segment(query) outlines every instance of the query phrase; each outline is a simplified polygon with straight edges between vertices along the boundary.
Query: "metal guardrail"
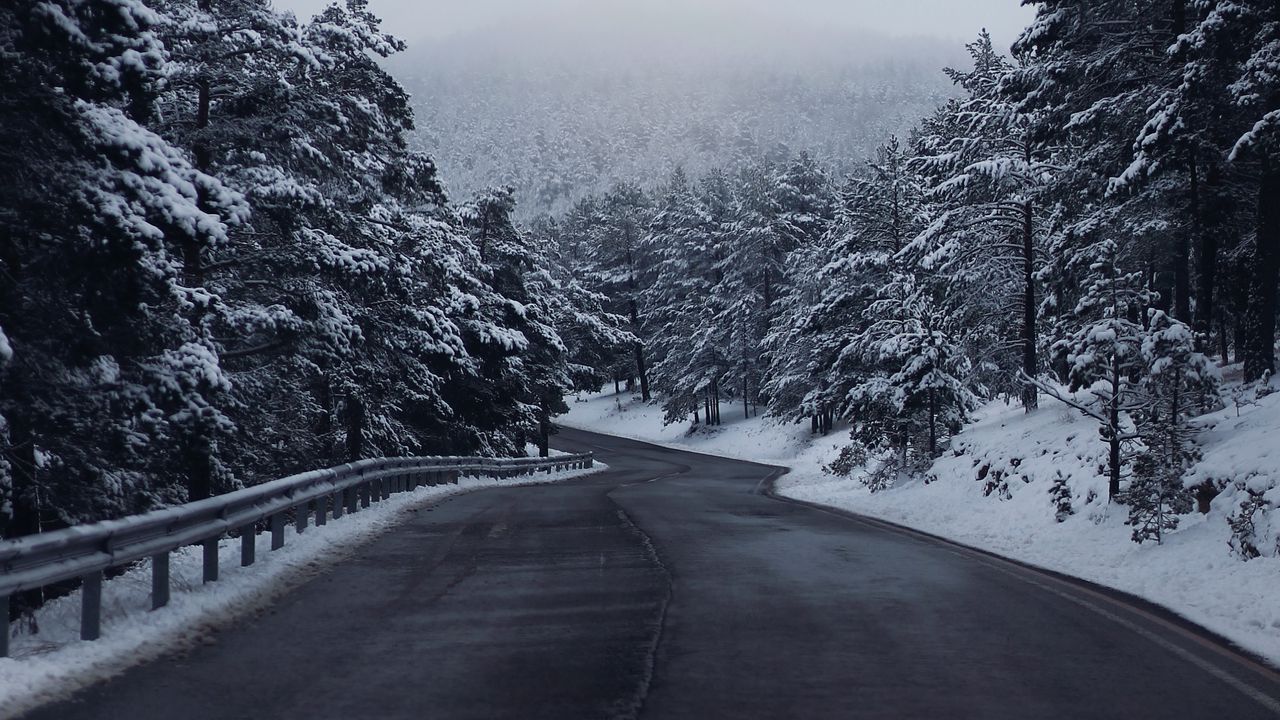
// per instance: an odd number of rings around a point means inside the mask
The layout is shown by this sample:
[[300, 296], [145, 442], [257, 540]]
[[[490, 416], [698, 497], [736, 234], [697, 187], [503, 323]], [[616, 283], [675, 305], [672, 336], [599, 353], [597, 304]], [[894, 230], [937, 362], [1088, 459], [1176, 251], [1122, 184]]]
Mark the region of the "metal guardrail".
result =
[[9, 598], [17, 593], [77, 578], [82, 580], [81, 639], [94, 640], [101, 635], [101, 594], [104, 571], [149, 557], [152, 561], [152, 606], [155, 610], [169, 603], [169, 552], [192, 544], [203, 544], [203, 582], [208, 583], [218, 580], [218, 541], [229, 532], [238, 532], [241, 539], [241, 566], [254, 564], [259, 525], [264, 523], [272, 535], [272, 551], [284, 546], [288, 515], [293, 512], [297, 534], [304, 532], [312, 515], [317, 526], [417, 487], [456, 483], [461, 476], [507, 477], [594, 466], [592, 453], [541, 458], [473, 458], [451, 457], [375, 459], [304, 473], [200, 501], [127, 518], [74, 527], [0, 543], [0, 658], [9, 655]]

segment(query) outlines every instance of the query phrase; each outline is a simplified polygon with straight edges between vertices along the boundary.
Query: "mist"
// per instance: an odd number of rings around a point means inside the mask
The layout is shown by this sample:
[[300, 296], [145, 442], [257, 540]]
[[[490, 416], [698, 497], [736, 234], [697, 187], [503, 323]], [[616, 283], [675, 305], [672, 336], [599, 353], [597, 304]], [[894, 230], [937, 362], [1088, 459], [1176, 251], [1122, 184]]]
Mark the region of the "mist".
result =
[[[630, 22], [643, 17], [666, 26], [673, 38], [712, 34], [722, 36], [739, 18], [750, 17], [811, 29], [857, 31], [899, 38], [925, 36], [954, 41], [969, 39], [984, 27], [991, 32], [998, 46], [1008, 46], [1033, 15], [1033, 8], [1021, 6], [1018, 0], [902, 0], [894, 3], [877, 0], [617, 0], [479, 0], [463, 3], [452, 0], [370, 0], [371, 10], [386, 20], [386, 28], [410, 42], [439, 39], [501, 23], [525, 23], [533, 20], [565, 22], [585, 14], [614, 17], [618, 33], [625, 35]], [[328, 0], [278, 0], [277, 7], [294, 11], [303, 19], [323, 8]]]

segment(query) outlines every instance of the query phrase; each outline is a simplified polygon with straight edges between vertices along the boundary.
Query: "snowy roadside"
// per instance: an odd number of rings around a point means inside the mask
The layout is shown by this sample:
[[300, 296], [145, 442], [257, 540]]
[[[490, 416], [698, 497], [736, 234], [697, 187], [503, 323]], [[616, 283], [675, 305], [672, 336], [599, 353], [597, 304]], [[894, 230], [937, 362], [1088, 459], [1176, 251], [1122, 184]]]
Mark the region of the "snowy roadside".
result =
[[211, 642], [211, 631], [220, 625], [264, 607], [418, 511], [451, 496], [483, 489], [559, 482], [607, 470], [607, 466], [597, 461], [594, 468], [515, 478], [462, 478], [457, 485], [434, 486], [396, 495], [370, 508], [309, 529], [299, 536], [289, 527], [285, 548], [272, 552], [269, 532], [257, 535], [257, 562], [249, 568], [239, 568], [240, 539], [224, 539], [220, 545], [219, 564], [223, 570], [217, 583], [202, 585], [202, 552], [200, 547], [185, 547], [170, 554], [172, 594], [170, 605], [157, 611], [150, 611], [150, 565], [144, 562], [103, 584], [103, 637], [95, 642], [79, 641], [80, 591], [48, 603], [36, 613], [39, 634], [23, 633], [12, 639], [11, 658], [0, 658], [0, 718], [10, 718], [165, 654]]
[[[1105, 447], [1098, 439], [1097, 426], [1051, 398], [1031, 416], [1001, 403], [988, 404], [954, 441], [953, 450], [935, 463], [927, 478], [907, 481], [873, 494], [856, 478], [833, 477], [822, 470], [848, 441], [843, 432], [812, 440], [807, 426], [728, 418], [720, 429], [689, 434], [688, 423], [663, 427], [661, 410], [611, 393], [572, 401], [563, 425], [665, 444], [672, 447], [791, 467], [775, 486], [781, 495], [882, 519], [1136, 595], [1177, 613], [1280, 666], [1280, 557], [1261, 557], [1245, 562], [1230, 554], [1227, 517], [1232, 498], [1224, 493], [1208, 515], [1189, 514], [1162, 545], [1132, 543], [1123, 508], [1107, 505], [1105, 480], [1096, 470]], [[1280, 447], [1273, 438], [1280, 429], [1280, 393], [1247, 408], [1229, 408], [1202, 419], [1205, 457], [1193, 472], [1240, 479], [1280, 475]], [[1058, 523], [1050, 492], [1061, 474], [1069, 490], [1074, 513]]]

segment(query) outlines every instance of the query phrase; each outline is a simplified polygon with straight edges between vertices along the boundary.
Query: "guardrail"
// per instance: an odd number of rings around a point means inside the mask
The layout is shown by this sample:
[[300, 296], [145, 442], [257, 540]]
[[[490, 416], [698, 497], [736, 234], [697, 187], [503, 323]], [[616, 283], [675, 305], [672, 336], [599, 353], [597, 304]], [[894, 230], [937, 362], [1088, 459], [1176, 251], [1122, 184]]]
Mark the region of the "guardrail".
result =
[[592, 453], [541, 458], [404, 458], [365, 460], [329, 469], [304, 473], [200, 501], [127, 518], [74, 527], [0, 543], [0, 658], [9, 655], [9, 600], [14, 594], [77, 578], [82, 579], [81, 639], [94, 641], [101, 635], [101, 596], [104, 571], [149, 557], [152, 561], [152, 607], [157, 610], [170, 602], [169, 553], [182, 546], [203, 544], [203, 582], [210, 583], [218, 580], [218, 542], [227, 533], [238, 532], [241, 539], [241, 566], [254, 564], [259, 524], [264, 524], [271, 534], [273, 551], [284, 546], [288, 514], [294, 514], [296, 533], [304, 532], [312, 515], [317, 526], [395, 495], [424, 486], [456, 483], [461, 476], [509, 477], [593, 466]]

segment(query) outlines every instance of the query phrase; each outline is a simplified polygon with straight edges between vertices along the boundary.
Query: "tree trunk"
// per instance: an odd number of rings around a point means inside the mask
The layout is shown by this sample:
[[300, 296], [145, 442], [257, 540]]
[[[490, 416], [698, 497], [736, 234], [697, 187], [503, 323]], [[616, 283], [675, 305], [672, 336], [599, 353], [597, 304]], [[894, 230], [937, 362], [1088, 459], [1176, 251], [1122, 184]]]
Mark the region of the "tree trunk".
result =
[[743, 404], [744, 408], [744, 419], [751, 419], [748, 397], [748, 381], [744, 374], [742, 381]]
[[[1024, 293], [1023, 304], [1024, 315], [1022, 331], [1023, 371], [1028, 378], [1035, 378], [1038, 374], [1037, 341], [1037, 314], [1035, 284], [1035, 267], [1033, 209], [1031, 201], [1023, 203], [1023, 223], [1022, 232]], [[1038, 407], [1038, 390], [1031, 382], [1023, 384], [1021, 401], [1026, 411], [1030, 412]]]
[[[1192, 233], [1199, 235], [1198, 209], [1197, 202], [1193, 199], [1193, 207], [1190, 213], [1192, 219], [1191, 228], [1175, 232], [1175, 243], [1173, 257], [1173, 279], [1174, 283], [1173, 294], [1172, 315], [1176, 319], [1189, 324], [1193, 322], [1190, 303], [1190, 237]], [[1190, 171], [1193, 197], [1199, 191], [1194, 166]]]
[[551, 433], [551, 426], [550, 415], [547, 401], [544, 399], [540, 402], [539, 411], [539, 438], [538, 442], [539, 456], [545, 458], [550, 456], [549, 442]]
[[185, 462], [187, 466], [187, 479], [188, 501], [196, 501], [205, 499], [213, 496], [213, 474], [212, 449], [210, 440], [201, 433], [187, 440], [187, 445], [185, 451]]
[[1230, 364], [1229, 343], [1229, 329], [1224, 316], [1219, 318], [1219, 351], [1223, 364]]
[[[640, 340], [634, 344], [635, 362], [641, 388], [643, 402], [650, 402], [651, 396], [643, 344]], [[633, 297], [629, 302], [630, 319], [634, 332], [639, 336], [640, 326], [637, 301]]]
[[[212, 485], [213, 449], [211, 439], [206, 436], [207, 429], [197, 424], [192, 430], [193, 436], [187, 439], [184, 451], [184, 461], [187, 467], [187, 489], [189, 502], [211, 497], [213, 490]], [[210, 125], [211, 91], [208, 80], [201, 80], [198, 87], [195, 125], [196, 139], [193, 145], [193, 156], [195, 167], [202, 172], [209, 172], [212, 164], [212, 152], [206, 140], [200, 133]], [[197, 240], [188, 236], [182, 239], [183, 271], [185, 285], [190, 288], [202, 288], [206, 283], [203, 261], [203, 249]], [[197, 202], [200, 207], [206, 206], [203, 190], [197, 189]], [[211, 0], [200, 0], [199, 6], [207, 12], [211, 9]]]
[[[1196, 303], [1193, 326], [1198, 336], [1198, 343], [1209, 343], [1216, 311], [1216, 304], [1220, 219], [1216, 198], [1216, 188], [1220, 180], [1220, 174], [1212, 164], [1207, 173], [1203, 193], [1198, 183], [1192, 186], [1198, 215], [1201, 219], [1197, 224], [1197, 252]], [[1196, 169], [1193, 164], [1192, 178], [1196, 178]]]
[[635, 345], [635, 352], [637, 372], [639, 377], [639, 382], [641, 389], [642, 400], [648, 403], [651, 399], [651, 394], [647, 372], [646, 361], [642, 343], [637, 342]]
[[936, 427], [937, 409], [936, 390], [930, 387], [929, 394], [929, 421], [930, 443], [930, 458], [937, 457], [937, 432]]
[[1254, 275], [1245, 322], [1244, 380], [1254, 381], [1275, 370], [1275, 334], [1277, 303], [1277, 281], [1280, 274], [1280, 171], [1270, 157], [1264, 156], [1261, 161], [1255, 243]]
[[313, 390], [317, 403], [323, 410], [316, 422], [314, 429], [315, 436], [321, 441], [322, 453], [326, 463], [338, 460], [333, 442], [335, 425], [334, 420], [334, 407], [331, 386], [327, 374], [322, 372], [315, 382]]
[[347, 399], [345, 417], [347, 429], [347, 444], [348, 462], [354, 462], [363, 458], [365, 450], [364, 443], [365, 408], [363, 402], [357, 397], [349, 395]]
[[[1173, 317], [1194, 327], [1195, 323], [1191, 309], [1190, 245], [1193, 237], [1199, 244], [1202, 239], [1202, 231], [1199, 175], [1195, 146], [1189, 145], [1184, 147], [1189, 190], [1187, 214], [1189, 226], [1176, 233], [1174, 253], [1174, 294]], [[1167, 41], [1173, 45], [1186, 32], [1187, 20], [1186, 0], [1173, 0], [1171, 11], [1171, 35]], [[1185, 62], [1185, 53], [1180, 51], [1169, 58], [1174, 72], [1180, 72]]]
[[1118, 357], [1112, 357], [1112, 396], [1110, 400], [1108, 409], [1109, 477], [1109, 500], [1114, 500], [1120, 492], [1121, 466], [1120, 412], [1121, 386], [1122, 379], [1120, 361]]
[[[626, 232], [626, 258], [629, 275], [628, 283], [630, 291], [630, 296], [628, 300], [631, 326], [638, 339], [641, 335], [641, 328], [637, 300], [638, 284], [636, 280], [636, 265], [632, 249], [631, 227], [628, 225]], [[651, 400], [651, 395], [644, 353], [643, 341], [638, 340], [635, 346], [635, 354], [636, 366], [641, 388], [642, 400], [647, 403]]]

